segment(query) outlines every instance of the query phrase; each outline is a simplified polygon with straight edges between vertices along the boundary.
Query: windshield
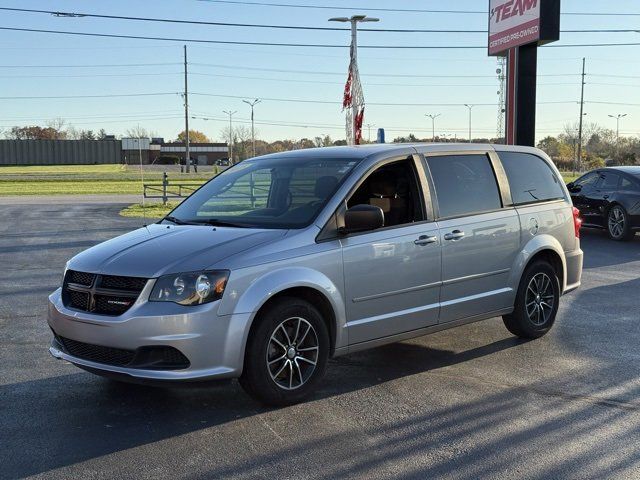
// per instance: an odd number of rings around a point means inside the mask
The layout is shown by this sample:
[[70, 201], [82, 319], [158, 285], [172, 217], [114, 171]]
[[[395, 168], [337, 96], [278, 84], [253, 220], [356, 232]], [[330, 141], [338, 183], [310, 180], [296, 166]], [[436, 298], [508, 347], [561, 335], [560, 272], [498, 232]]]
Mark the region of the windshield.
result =
[[247, 160], [219, 174], [189, 197], [168, 216], [167, 220], [177, 223], [189, 223], [256, 228], [301, 228], [309, 225], [332, 196], [358, 161], [351, 159], [289, 159], [275, 158]]

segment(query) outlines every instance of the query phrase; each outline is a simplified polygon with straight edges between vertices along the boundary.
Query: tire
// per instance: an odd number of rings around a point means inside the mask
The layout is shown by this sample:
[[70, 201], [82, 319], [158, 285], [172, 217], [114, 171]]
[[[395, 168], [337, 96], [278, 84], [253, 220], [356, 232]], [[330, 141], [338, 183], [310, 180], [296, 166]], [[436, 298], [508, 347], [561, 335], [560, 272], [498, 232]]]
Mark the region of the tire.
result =
[[284, 297], [277, 300], [257, 318], [247, 341], [243, 372], [239, 380], [242, 387], [252, 397], [262, 403], [273, 406], [284, 406], [298, 403], [311, 394], [325, 373], [330, 349], [330, 341], [326, 324], [318, 310], [310, 303], [294, 297]]
[[610, 208], [607, 214], [607, 233], [612, 240], [619, 241], [627, 241], [632, 239], [634, 235], [634, 231], [630, 227], [630, 223], [628, 214], [622, 206], [616, 204]]
[[560, 282], [554, 269], [547, 261], [539, 260], [528, 266], [521, 279], [517, 294], [513, 313], [503, 316], [503, 320], [506, 327], [512, 334], [521, 338], [532, 339], [541, 337], [547, 333], [554, 324], [558, 308], [560, 296]]

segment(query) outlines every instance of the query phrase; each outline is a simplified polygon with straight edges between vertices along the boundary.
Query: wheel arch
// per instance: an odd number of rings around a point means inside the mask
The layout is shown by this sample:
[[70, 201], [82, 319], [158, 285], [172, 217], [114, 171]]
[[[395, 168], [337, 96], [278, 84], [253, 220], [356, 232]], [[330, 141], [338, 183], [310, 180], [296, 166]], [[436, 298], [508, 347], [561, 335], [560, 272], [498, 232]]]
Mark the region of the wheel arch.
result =
[[[267, 272], [258, 278], [254, 278], [249, 274], [246, 279], [241, 279], [237, 284], [237, 289], [230, 285], [232, 292], [226, 304], [224, 298], [219, 313], [237, 318], [232, 329], [235, 338], [234, 345], [238, 359], [243, 365], [248, 338], [259, 315], [275, 301], [283, 297], [292, 296], [303, 299], [314, 305], [320, 312], [327, 325], [330, 336], [331, 355], [348, 344], [345, 326], [345, 308], [341, 290], [330, 278], [320, 271], [306, 267], [285, 267]], [[235, 292], [243, 292], [235, 298], [231, 298]]]
[[530, 264], [538, 260], [543, 259], [549, 263], [554, 269], [558, 275], [562, 293], [566, 289], [567, 279], [567, 272], [565, 255], [562, 246], [558, 240], [550, 235], [539, 235], [531, 239], [525, 246], [516, 259], [512, 277], [512, 284], [516, 292], [522, 276]]

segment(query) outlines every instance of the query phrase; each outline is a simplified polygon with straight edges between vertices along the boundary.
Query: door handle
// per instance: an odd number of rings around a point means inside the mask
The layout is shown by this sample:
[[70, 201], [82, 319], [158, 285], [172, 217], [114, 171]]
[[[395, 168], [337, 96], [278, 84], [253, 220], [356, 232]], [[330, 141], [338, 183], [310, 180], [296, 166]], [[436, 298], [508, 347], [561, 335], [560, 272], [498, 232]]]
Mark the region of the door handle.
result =
[[609, 195], [605, 194], [604, 196], [603, 194], [603, 199], [608, 199], [609, 197]]
[[428, 245], [429, 244], [436, 243], [437, 241], [437, 237], [435, 236], [431, 236], [423, 235], [418, 238], [418, 239], [414, 240], [414, 244], [420, 246]]
[[458, 240], [464, 237], [465, 233], [462, 231], [458, 230], [454, 230], [453, 232], [445, 234], [444, 237], [445, 240]]

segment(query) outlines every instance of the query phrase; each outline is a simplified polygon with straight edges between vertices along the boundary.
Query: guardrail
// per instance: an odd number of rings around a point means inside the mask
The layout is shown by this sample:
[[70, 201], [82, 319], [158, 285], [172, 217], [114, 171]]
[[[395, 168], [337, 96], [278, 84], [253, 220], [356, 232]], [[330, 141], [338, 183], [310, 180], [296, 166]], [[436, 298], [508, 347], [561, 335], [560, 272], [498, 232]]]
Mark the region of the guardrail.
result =
[[[158, 198], [162, 199], [164, 205], [167, 203], [169, 199], [180, 198], [185, 198], [195, 191], [199, 186], [191, 184], [179, 183], [169, 183], [167, 172], [163, 172], [162, 184], [155, 183], [143, 184], [144, 189], [143, 192], [144, 198], [156, 199]], [[177, 191], [171, 191], [170, 188], [177, 188]]]

